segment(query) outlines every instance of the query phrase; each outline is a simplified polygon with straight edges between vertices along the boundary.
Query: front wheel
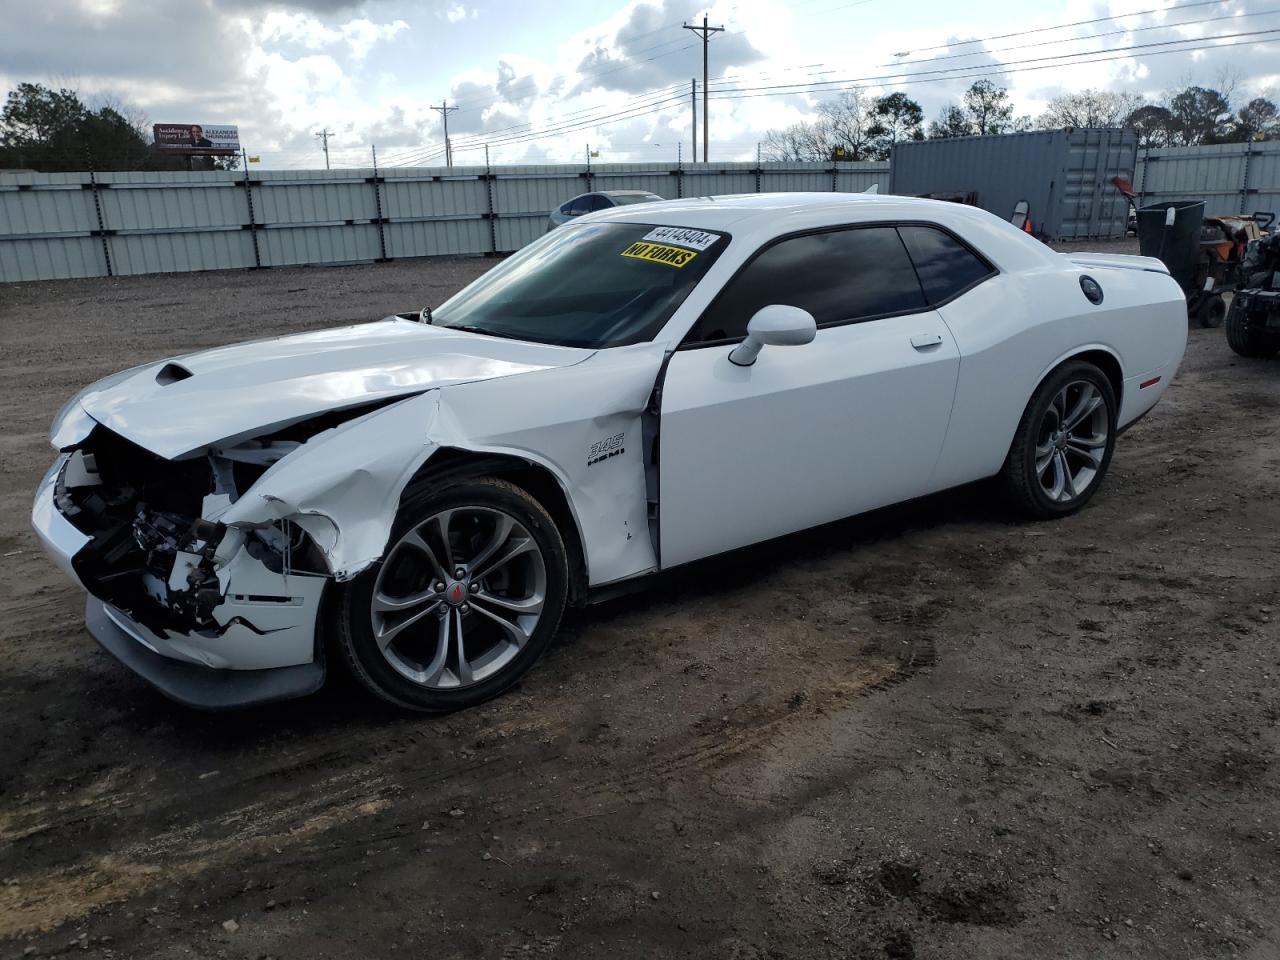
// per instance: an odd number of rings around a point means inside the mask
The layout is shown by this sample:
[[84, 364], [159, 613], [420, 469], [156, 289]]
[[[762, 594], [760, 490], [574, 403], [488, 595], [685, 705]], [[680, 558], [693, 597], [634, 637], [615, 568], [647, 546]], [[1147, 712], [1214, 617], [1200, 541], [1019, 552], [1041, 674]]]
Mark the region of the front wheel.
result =
[[1049, 519], [1069, 515], [1081, 509], [1100, 487], [1113, 453], [1116, 433], [1117, 405], [1114, 390], [1105, 374], [1093, 364], [1081, 361], [1066, 363], [1046, 379], [1035, 392], [1022, 416], [1001, 475], [1003, 486], [1020, 512], [1036, 519]]
[[394, 704], [416, 710], [440, 712], [476, 705], [505, 691], [533, 666], [557, 629], [566, 602], [568, 579], [565, 545], [551, 517], [525, 490], [500, 479], [480, 478], [437, 489], [425, 485], [406, 493], [383, 560], [343, 587], [338, 642], [353, 673], [371, 691]]

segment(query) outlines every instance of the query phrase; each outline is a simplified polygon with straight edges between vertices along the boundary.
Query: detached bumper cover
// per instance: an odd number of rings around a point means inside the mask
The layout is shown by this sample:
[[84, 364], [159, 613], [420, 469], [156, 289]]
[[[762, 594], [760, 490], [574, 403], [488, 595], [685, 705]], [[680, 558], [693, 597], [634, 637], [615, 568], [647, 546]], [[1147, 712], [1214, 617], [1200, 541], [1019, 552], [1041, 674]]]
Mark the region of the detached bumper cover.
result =
[[216, 669], [163, 656], [150, 649], [126, 629], [130, 622], [126, 615], [89, 595], [86, 606], [86, 623], [90, 632], [101, 646], [130, 670], [172, 699], [187, 706], [204, 710], [227, 710], [301, 697], [317, 691], [325, 681], [324, 663], [314, 661], [297, 665], [255, 670], [236, 670]]

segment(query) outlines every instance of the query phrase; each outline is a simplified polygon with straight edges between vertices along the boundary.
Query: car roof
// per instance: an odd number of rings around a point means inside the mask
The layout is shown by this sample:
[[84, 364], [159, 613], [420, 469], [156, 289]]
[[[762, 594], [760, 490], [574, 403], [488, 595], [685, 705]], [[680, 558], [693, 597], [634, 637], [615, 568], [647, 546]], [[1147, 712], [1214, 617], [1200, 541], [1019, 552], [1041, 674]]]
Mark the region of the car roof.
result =
[[580, 222], [625, 222], [666, 225], [729, 232], [736, 237], [761, 241], [792, 232], [859, 223], [922, 221], [950, 228], [998, 262], [1003, 261], [1011, 268], [1026, 268], [1056, 262], [1057, 255], [1046, 246], [995, 215], [979, 208], [945, 201], [889, 195], [821, 192], [817, 193], [764, 193], [691, 198], [612, 208], [583, 217]]
[[650, 191], [640, 190], [604, 190], [602, 191], [592, 191], [606, 196], [658, 196]]

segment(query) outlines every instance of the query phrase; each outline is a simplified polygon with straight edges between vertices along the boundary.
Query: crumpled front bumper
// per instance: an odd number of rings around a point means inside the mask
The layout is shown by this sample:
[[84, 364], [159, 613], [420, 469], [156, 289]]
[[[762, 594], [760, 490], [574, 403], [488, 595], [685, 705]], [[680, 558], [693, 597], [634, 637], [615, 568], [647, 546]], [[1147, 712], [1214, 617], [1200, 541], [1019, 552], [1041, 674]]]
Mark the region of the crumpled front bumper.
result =
[[[214, 610], [218, 630], [152, 630], [90, 593], [86, 610], [86, 624], [98, 643], [128, 668], [177, 702], [201, 709], [230, 709], [302, 696], [316, 691], [324, 682], [325, 668], [317, 637], [317, 624], [327, 578], [293, 573], [286, 575], [273, 573], [242, 549], [222, 573], [226, 600]], [[44, 548], [58, 566], [82, 588], [88, 589], [76, 570], [74, 559], [92, 541], [59, 512], [55, 497], [58, 478], [68, 456], [61, 455], [37, 489], [32, 511], [32, 525]]]

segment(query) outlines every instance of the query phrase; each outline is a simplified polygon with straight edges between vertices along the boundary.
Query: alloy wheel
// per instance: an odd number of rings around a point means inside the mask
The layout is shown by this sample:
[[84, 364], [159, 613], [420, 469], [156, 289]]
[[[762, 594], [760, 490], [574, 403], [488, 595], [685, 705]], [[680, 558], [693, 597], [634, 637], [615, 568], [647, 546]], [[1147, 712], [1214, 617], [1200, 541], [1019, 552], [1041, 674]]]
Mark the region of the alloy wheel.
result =
[[547, 583], [546, 562], [536, 541], [520, 520], [493, 507], [474, 506], [441, 510], [406, 532], [387, 553], [373, 588], [370, 613], [378, 650], [393, 669], [416, 685], [439, 690], [464, 688], [480, 683], [504, 670], [519, 654], [536, 630], [546, 602]]
[[1096, 385], [1086, 380], [1075, 380], [1065, 385], [1052, 399], [1042, 418], [1035, 448], [1035, 472], [1045, 496], [1058, 503], [1070, 503], [1085, 493], [1098, 477], [1109, 440], [1110, 418], [1105, 399]]

